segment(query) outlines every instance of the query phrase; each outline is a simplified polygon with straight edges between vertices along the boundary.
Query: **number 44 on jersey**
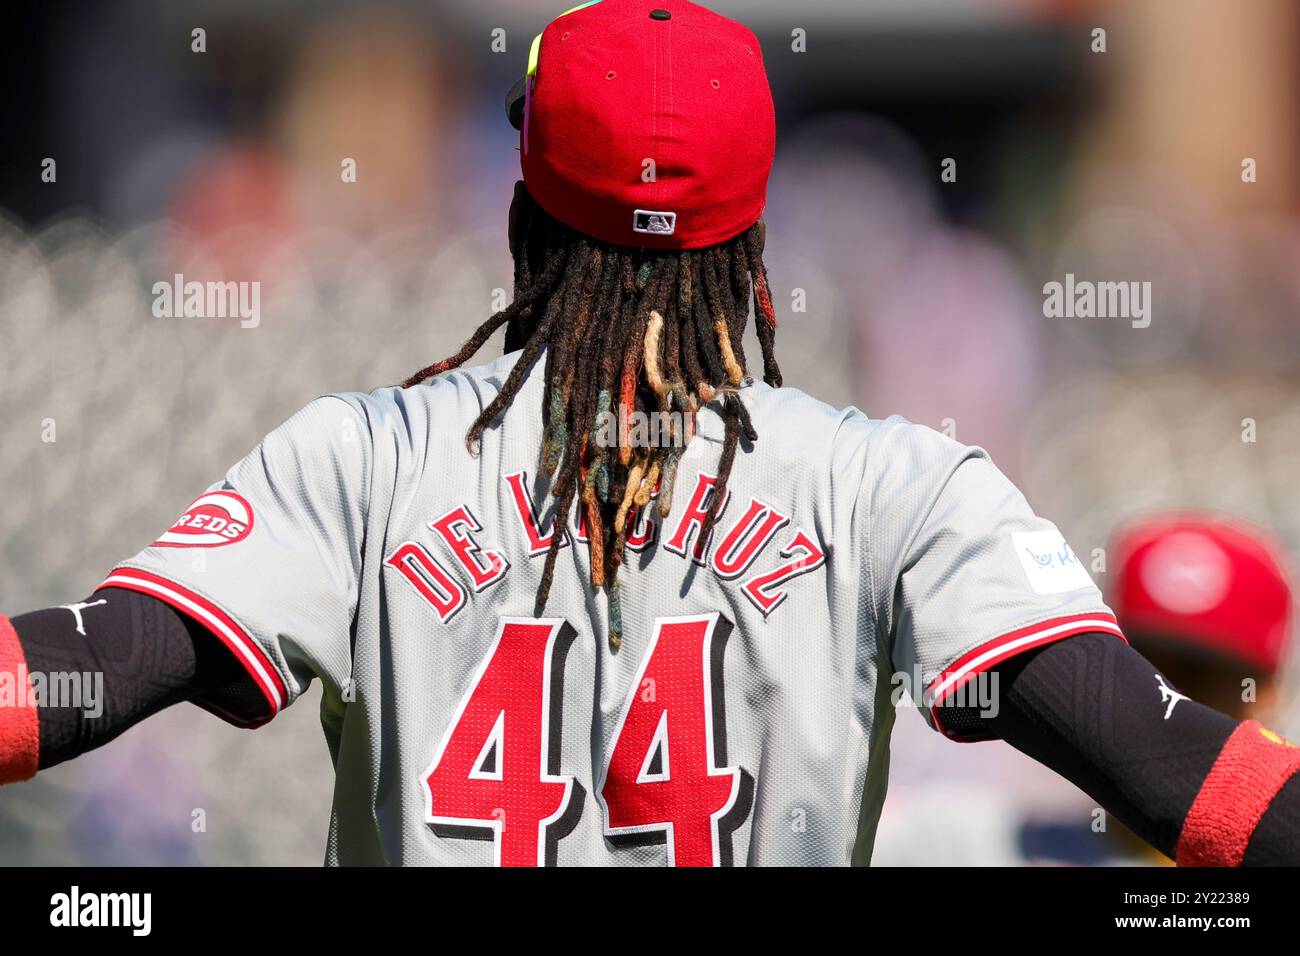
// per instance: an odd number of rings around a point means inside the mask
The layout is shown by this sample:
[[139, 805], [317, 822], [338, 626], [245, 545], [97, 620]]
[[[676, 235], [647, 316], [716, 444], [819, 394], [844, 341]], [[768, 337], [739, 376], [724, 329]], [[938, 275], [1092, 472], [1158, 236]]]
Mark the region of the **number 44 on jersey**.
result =
[[[716, 613], [658, 619], [605, 756], [597, 793], [605, 837], [616, 846], [663, 843], [671, 863], [681, 866], [724, 866], [733, 863], [732, 833], [748, 818], [753, 800], [753, 778], [743, 767], [728, 767], [722, 663], [732, 623]], [[587, 795], [580, 782], [560, 770], [564, 662], [577, 632], [562, 619], [504, 618], [425, 775], [429, 821], [439, 838], [492, 840], [498, 866], [555, 865], [560, 841], [574, 830], [582, 816]]]

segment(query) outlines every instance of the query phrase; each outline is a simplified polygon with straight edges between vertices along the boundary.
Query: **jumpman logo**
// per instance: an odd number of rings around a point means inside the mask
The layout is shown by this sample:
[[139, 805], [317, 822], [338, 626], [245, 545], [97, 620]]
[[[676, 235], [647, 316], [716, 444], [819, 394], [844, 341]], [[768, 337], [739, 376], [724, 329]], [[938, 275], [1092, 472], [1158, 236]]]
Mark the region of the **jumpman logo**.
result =
[[65, 609], [69, 610], [74, 614], [77, 624], [76, 629], [81, 635], [86, 636], [82, 614], [82, 610], [92, 607], [107, 604], [106, 598], [94, 602], [82, 603], [59, 606]]
[[1177, 703], [1182, 700], [1191, 700], [1186, 696], [1178, 692], [1167, 684], [1161, 674], [1155, 673], [1155, 678], [1158, 684], [1161, 702], [1168, 704], [1165, 712], [1164, 719], [1169, 719]]

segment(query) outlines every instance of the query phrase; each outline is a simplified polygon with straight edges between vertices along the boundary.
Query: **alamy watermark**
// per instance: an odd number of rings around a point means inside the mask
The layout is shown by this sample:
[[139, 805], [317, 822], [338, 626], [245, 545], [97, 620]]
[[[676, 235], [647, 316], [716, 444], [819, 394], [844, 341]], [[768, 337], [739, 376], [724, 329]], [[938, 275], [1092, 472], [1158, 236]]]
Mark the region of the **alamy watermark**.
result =
[[0, 708], [74, 708], [82, 710], [88, 719], [98, 719], [104, 710], [104, 676], [102, 672], [55, 671], [48, 672], [30, 671], [23, 665], [15, 671], [0, 671]]
[[[924, 702], [927, 707], [936, 706], [931, 696], [939, 694], [937, 708], [941, 718], [943, 709], [948, 708], [969, 710], [986, 719], [995, 718], [1000, 711], [999, 694], [999, 675], [997, 671], [978, 672], [961, 680], [945, 679], [943, 675], [925, 672], [918, 663], [909, 671], [897, 671], [891, 677], [891, 701], [895, 708], [905, 707], [917, 702]], [[945, 687], [950, 682], [952, 687]]]
[[[603, 448], [615, 448], [623, 444], [638, 448], [661, 447], [682, 447], [685, 443], [686, 415], [678, 411], [662, 411], [646, 412], [638, 410], [629, 411], [620, 405], [618, 412], [604, 411], [597, 415], [594, 437], [597, 445]], [[620, 436], [626, 436], [625, 441], [620, 442]]]
[[1150, 326], [1152, 315], [1152, 294], [1150, 281], [1096, 281], [1076, 279], [1074, 273], [1067, 273], [1064, 282], [1054, 280], [1045, 283], [1042, 289], [1044, 297], [1043, 313], [1046, 318], [1113, 318], [1130, 320], [1133, 328], [1143, 329]]
[[261, 281], [186, 281], [182, 273], [176, 273], [171, 281], [154, 282], [151, 290], [154, 296], [151, 313], [158, 318], [188, 318], [239, 319], [241, 328], [256, 328], [260, 323]]
[[129, 928], [134, 936], [139, 937], [151, 935], [152, 894], [148, 892], [97, 892], [82, 891], [78, 885], [72, 885], [69, 891], [52, 894], [50, 901], [50, 926], [57, 928]]

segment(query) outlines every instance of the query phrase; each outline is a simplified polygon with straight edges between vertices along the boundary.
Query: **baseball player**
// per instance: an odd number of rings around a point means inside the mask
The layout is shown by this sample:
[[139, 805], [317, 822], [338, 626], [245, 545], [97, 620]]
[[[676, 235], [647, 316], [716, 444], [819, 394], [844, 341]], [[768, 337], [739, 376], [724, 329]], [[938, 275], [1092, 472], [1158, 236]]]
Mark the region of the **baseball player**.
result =
[[[509, 215], [514, 302], [484, 323], [456, 355], [421, 370], [402, 386], [312, 401], [194, 501], [157, 540], [113, 569], [88, 601], [21, 615], [0, 626], [0, 668], [28, 676], [24, 706], [0, 707], [0, 779], [17, 780], [99, 745], [165, 705], [188, 699], [241, 726], [258, 727], [321, 680], [321, 718], [337, 774], [326, 859], [330, 864], [671, 865], [847, 863], [862, 819], [874, 822], [884, 795], [895, 698], [905, 689], [921, 702], [934, 729], [960, 741], [999, 736], [1074, 780], [1158, 849], [1193, 863], [1300, 862], [1299, 752], [1280, 738], [1184, 698], [1170, 711], [1148, 662], [1131, 649], [1076, 555], [981, 452], [904, 421], [834, 409], [782, 384], [774, 347], [777, 318], [763, 263], [765, 189], [774, 154], [774, 109], [757, 40], [748, 29], [685, 0], [601, 0], [572, 9], [545, 27], [506, 106], [519, 131], [522, 174]], [[97, 721], [41, 695], [49, 671], [102, 671], [106, 711]], [[763, 381], [753, 381], [742, 338], [753, 305]], [[465, 365], [502, 328], [506, 354], [485, 366]], [[1127, 756], [1136, 739], [1158, 756], [1135, 764]]]

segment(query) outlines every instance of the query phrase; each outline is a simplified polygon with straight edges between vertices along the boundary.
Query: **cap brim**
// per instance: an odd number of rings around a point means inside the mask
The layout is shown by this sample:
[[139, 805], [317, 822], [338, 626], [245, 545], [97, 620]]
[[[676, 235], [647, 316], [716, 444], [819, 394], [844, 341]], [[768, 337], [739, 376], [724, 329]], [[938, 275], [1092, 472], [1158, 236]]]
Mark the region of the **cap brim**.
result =
[[505, 109], [508, 120], [513, 128], [517, 130], [522, 130], [524, 117], [526, 93], [526, 85], [529, 77], [525, 75], [515, 82], [508, 91], [505, 98]]

